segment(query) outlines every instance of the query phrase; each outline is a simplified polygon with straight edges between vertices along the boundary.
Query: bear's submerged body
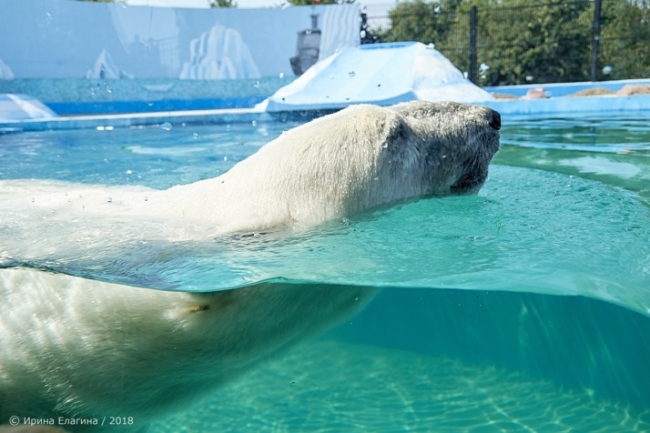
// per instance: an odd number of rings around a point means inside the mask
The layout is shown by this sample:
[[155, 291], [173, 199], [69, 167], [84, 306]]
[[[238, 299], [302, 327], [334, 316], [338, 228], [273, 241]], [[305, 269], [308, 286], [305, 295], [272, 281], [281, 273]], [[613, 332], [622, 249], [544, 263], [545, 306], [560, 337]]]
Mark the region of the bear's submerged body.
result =
[[[263, 360], [357, 312], [374, 296], [375, 288], [320, 285], [259, 284], [241, 289], [209, 293], [162, 292], [19, 267], [0, 270], [0, 425], [11, 416], [47, 417], [52, 416], [100, 417], [109, 414], [130, 414], [142, 425], [175, 410], [180, 410]], [[412, 198], [477, 192], [486, 179], [489, 162], [498, 149], [500, 120], [497, 113], [484, 107], [418, 102], [387, 108], [356, 106], [311, 122], [286, 133], [220, 177], [162, 191], [16, 181], [0, 181], [0, 211], [9, 214], [54, 212], [58, 221], [92, 220], [88, 233], [78, 237], [84, 243], [116, 222], [126, 223], [141, 239], [190, 240], [230, 234], [300, 229]], [[31, 261], [53, 248], [46, 240], [25, 250], [24, 239], [39, 230], [39, 218], [23, 218], [22, 226], [16, 222], [15, 239], [3, 240], [1, 253], [20, 262], [25, 254]]]

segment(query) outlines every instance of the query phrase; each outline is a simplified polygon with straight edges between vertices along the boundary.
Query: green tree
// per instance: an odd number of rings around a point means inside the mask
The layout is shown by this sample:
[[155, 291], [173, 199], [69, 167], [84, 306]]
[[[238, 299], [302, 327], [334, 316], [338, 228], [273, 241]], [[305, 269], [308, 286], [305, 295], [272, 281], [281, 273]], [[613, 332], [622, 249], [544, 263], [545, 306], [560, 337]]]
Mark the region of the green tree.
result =
[[599, 56], [599, 70], [606, 66], [611, 66], [611, 74], [598, 74], [600, 79], [650, 78], [650, 19], [650, 0], [622, 1], [610, 1], [604, 0], [601, 15], [601, 32]]
[[478, 19], [478, 64], [486, 64], [490, 68], [480, 74], [479, 83], [483, 85], [495, 85], [580, 81], [588, 79], [592, 29], [590, 25], [579, 25], [579, 17], [587, 10], [593, 10], [588, 1], [572, 2], [555, 0], [533, 6], [526, 0], [510, 0], [480, 8]]
[[335, 0], [286, 0], [291, 4], [295, 6], [312, 5], [326, 5], [331, 4], [350, 3], [354, 3], [355, 0], [341, 0], [343, 1]]
[[213, 8], [230, 8], [237, 7], [237, 4], [232, 0], [210, 0], [210, 7]]
[[380, 38], [385, 42], [406, 41], [416, 41], [428, 44], [432, 43], [436, 44], [447, 39], [449, 33], [456, 22], [456, 12], [463, 0], [442, 0], [438, 3], [427, 3], [422, 0], [417, 0], [407, 3], [399, 3], [394, 10], [389, 11], [389, 17], [392, 25], [389, 29], [380, 31]]
[[519, 84], [530, 82], [551, 82], [580, 80], [588, 77], [591, 34], [591, 27], [581, 27], [575, 24], [583, 12], [591, 7], [588, 0], [576, 1], [548, 0], [544, 3], [532, 4], [527, 0], [443, 0], [439, 3], [427, 3], [417, 0], [412, 3], [402, 3], [389, 13], [392, 25], [383, 35], [386, 40], [414, 40], [427, 43], [431, 42], [461, 70], [467, 71], [469, 67], [469, 36], [470, 28], [469, 17], [471, 6], [478, 6], [477, 44], [477, 62], [490, 67], [481, 71], [479, 83], [485, 85]]

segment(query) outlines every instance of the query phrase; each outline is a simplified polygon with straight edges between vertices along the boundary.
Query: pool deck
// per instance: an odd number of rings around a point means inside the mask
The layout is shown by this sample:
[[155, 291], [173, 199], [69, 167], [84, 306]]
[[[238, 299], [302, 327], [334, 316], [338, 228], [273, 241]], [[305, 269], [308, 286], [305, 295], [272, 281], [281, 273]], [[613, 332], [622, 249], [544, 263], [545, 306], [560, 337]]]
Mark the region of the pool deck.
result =
[[[75, 116], [65, 116], [43, 119], [17, 120], [0, 120], [0, 133], [7, 133], [28, 131], [119, 128], [158, 125], [169, 123], [173, 125], [190, 124], [220, 124], [276, 121], [283, 118], [283, 113], [269, 113], [257, 108], [248, 109], [231, 109], [197, 110]], [[560, 97], [556, 98], [524, 100], [499, 100], [478, 102], [500, 112], [507, 124], [509, 118], [520, 120], [523, 118], [528, 119], [591, 117], [597, 118], [610, 117], [650, 118], [650, 95], [627, 96]], [[307, 119], [316, 116], [312, 113], [298, 112]]]

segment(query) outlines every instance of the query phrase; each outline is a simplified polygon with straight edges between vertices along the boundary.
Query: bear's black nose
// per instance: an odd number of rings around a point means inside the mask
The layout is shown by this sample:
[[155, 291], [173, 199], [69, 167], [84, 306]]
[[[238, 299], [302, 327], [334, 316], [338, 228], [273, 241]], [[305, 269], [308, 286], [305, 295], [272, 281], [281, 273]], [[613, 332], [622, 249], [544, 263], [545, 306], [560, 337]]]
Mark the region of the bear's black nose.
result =
[[496, 111], [494, 110], [490, 110], [489, 119], [489, 125], [495, 129], [495, 130], [499, 130], [501, 127], [501, 118], [500, 114]]

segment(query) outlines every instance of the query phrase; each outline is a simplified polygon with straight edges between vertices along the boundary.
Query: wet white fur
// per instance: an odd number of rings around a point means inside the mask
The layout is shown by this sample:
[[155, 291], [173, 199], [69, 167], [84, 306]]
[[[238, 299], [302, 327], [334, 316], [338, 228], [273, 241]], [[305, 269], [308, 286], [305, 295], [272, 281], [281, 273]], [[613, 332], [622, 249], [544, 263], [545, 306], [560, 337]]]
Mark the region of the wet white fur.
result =
[[[267, 357], [355, 313], [373, 297], [373, 288], [263, 284], [239, 290], [204, 294], [166, 292], [130, 287], [22, 268], [0, 269], [0, 425], [11, 416], [135, 416], [139, 426], [173, 410], [180, 410]], [[220, 177], [162, 191], [12, 181], [0, 182], [0, 214], [17, 224], [16, 208], [32, 213], [21, 217], [37, 228], [39, 212], [55, 211], [59, 221], [93, 220], [97, 232], [108, 220], [135, 227], [131, 233], [144, 237], [188, 238], [237, 232], [308, 226], [411, 197], [446, 193], [471, 164], [486, 167], [498, 146], [498, 135], [487, 125], [489, 114], [485, 108], [446, 104], [413, 103], [389, 109], [367, 106], [352, 107], [289, 131]], [[17, 240], [27, 237], [30, 232], [16, 233]]]

